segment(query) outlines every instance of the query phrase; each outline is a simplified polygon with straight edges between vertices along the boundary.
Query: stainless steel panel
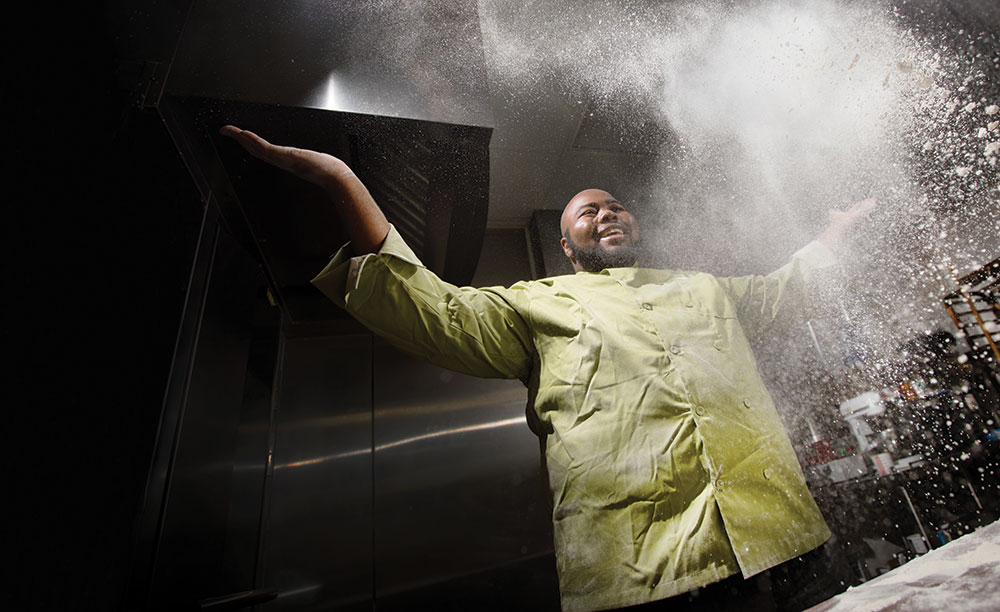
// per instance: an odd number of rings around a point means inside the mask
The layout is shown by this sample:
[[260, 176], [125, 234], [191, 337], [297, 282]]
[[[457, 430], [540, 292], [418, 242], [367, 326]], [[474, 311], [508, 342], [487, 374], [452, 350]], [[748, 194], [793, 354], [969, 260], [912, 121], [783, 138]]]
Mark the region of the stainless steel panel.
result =
[[240, 416], [236, 429], [237, 442], [235, 448], [223, 563], [219, 569], [224, 573], [231, 592], [251, 590], [254, 586], [256, 578], [268, 452], [270, 440], [269, 432], [273, 395], [272, 391], [279, 338], [279, 310], [268, 303], [264, 294], [256, 298], [255, 332], [251, 341]]
[[218, 233], [218, 210], [210, 205], [205, 209], [190, 277], [181, 320], [159, 421], [158, 431], [143, 499], [143, 508], [137, 527], [134, 568], [127, 600], [131, 606], [146, 607], [148, 600], [155, 563], [176, 438], [182, 419], [190, 371], [189, 364], [196, 352], [201, 318], [201, 308], [210, 275]]
[[176, 354], [152, 475], [144, 525], [158, 528], [148, 599], [151, 609], [189, 606], [205, 597], [248, 588], [248, 576], [222, 571], [233, 490], [233, 474], [249, 350], [252, 336], [254, 295], [263, 282], [255, 262], [225, 233], [217, 231], [213, 215], [208, 215], [199, 251], [211, 254], [210, 264], [199, 255], [200, 266], [210, 265], [207, 284], [199, 286], [206, 271], [196, 268], [186, 308], [193, 318], [192, 329], [184, 332]]
[[540, 469], [539, 443], [525, 422], [526, 389], [519, 381], [479, 379], [457, 374], [421, 362], [379, 342], [375, 351], [375, 496], [374, 520], [376, 599], [380, 607], [392, 595], [477, 574], [488, 584], [491, 572], [551, 553], [551, 524]]
[[362, 334], [324, 337], [285, 337], [282, 348], [269, 497], [269, 509], [264, 524], [260, 589], [279, 593], [277, 599], [260, 607], [267, 610], [291, 610], [338, 609], [355, 606], [370, 607], [372, 592], [371, 335]]
[[244, 0], [195, 1], [177, 49], [166, 90], [172, 93], [277, 104], [484, 126], [492, 124], [477, 6], [473, 0], [447, 3], [382, 0], [376, 4], [365, 2], [248, 2]]

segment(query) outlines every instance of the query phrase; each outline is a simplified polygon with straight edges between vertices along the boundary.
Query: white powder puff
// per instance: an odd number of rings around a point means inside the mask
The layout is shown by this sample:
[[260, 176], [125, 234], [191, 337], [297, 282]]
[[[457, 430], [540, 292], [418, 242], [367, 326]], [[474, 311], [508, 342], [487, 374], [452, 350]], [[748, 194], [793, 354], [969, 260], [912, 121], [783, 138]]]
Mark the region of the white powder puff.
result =
[[986, 127], [980, 127], [977, 133], [977, 138], [985, 138], [987, 135], [988, 131]]
[[923, 151], [928, 152], [926, 151], [930, 151], [934, 148], [932, 142], [928, 141], [926, 142], [925, 142], [922, 148]]
[[963, 110], [967, 112], [970, 112], [975, 109], [978, 105], [978, 104], [979, 103], [973, 102], [966, 105]]
[[993, 154], [1000, 150], [1000, 141], [995, 141], [987, 144], [986, 149], [985, 147], [984, 155], [988, 156]]
[[1000, 106], [996, 105], [990, 105], [985, 108], [985, 113], [989, 115], [993, 115], [999, 112], [1000, 110]]
[[996, 130], [998, 126], [999, 124], [1000, 126], [1000, 121], [994, 121], [987, 124], [987, 129], [990, 131]]
[[955, 168], [955, 173], [960, 177], [964, 177], [968, 175], [971, 171], [971, 167], [966, 167], [960, 166]]

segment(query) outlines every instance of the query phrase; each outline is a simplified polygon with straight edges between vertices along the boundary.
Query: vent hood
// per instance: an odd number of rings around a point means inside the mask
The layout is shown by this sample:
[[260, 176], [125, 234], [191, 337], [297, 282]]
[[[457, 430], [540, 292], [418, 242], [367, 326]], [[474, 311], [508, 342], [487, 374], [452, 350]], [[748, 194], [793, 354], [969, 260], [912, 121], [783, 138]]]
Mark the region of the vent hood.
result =
[[207, 203], [218, 205], [229, 231], [258, 259], [267, 274], [272, 294], [285, 308], [293, 323], [345, 317], [308, 282], [347, 239], [335, 211], [319, 189], [249, 156], [236, 143], [218, 135], [218, 127], [228, 123], [254, 131], [274, 143], [314, 149], [340, 157], [358, 174], [389, 218], [427, 267], [454, 284], [468, 284], [475, 271], [486, 225], [489, 196], [489, 145], [492, 123], [476, 3], [455, 3], [446, 11], [389, 1], [374, 7], [365, 3], [259, 3], [250, 12], [242, 1], [193, 2], [171, 64], [150, 69], [148, 103], [159, 112]]

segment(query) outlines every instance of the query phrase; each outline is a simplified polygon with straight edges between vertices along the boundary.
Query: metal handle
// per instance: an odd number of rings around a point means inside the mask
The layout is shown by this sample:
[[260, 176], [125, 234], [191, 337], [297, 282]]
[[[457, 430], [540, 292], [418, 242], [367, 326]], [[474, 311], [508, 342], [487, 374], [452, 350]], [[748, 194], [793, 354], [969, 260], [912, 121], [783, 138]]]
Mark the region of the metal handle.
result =
[[210, 610], [214, 612], [218, 612], [230, 610], [239, 610], [255, 605], [272, 601], [278, 597], [278, 592], [246, 591], [223, 596], [204, 599], [198, 602], [200, 610]]

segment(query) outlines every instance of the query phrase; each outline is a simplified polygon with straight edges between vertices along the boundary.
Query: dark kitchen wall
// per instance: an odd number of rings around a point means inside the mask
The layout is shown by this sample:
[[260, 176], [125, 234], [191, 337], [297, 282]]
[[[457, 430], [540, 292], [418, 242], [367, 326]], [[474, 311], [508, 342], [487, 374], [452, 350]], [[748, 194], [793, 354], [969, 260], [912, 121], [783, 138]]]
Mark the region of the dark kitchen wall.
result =
[[[4, 173], [5, 302], [8, 309], [1, 342], [7, 350], [3, 404], [13, 417], [5, 431], [12, 442], [14, 486], [7, 504], [13, 511], [5, 530], [15, 568], [13, 600], [4, 607], [27, 610], [117, 609], [129, 575], [132, 534], [144, 487], [202, 214], [198, 193], [157, 115], [134, 108], [132, 91], [118, 86], [119, 52], [115, 39], [128, 30], [112, 31], [104, 6], [81, 8], [37, 6], [6, 22], [5, 144], [9, 154]], [[116, 12], [125, 26], [134, 7]], [[180, 2], [167, 8], [184, 12]]]

